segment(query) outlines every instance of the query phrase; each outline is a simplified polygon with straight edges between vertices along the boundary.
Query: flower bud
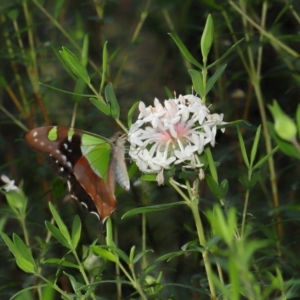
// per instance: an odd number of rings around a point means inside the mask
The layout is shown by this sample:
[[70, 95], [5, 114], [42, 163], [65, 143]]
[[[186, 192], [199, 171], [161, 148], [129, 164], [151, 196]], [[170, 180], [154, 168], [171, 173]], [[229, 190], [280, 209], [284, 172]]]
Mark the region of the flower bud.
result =
[[278, 136], [284, 140], [288, 141], [292, 141], [295, 137], [297, 132], [297, 128], [295, 123], [289, 116], [284, 113], [278, 104], [277, 101], [273, 100], [273, 105], [268, 105], [269, 109], [271, 112], [273, 116], [275, 123], [275, 130]]

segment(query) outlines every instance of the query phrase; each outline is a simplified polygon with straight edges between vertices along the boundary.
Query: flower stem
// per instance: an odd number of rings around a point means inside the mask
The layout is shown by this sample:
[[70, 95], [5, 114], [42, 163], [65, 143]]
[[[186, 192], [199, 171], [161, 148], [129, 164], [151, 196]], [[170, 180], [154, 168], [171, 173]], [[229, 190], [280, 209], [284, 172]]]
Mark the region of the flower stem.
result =
[[207, 249], [206, 248], [206, 242], [202, 224], [199, 212], [198, 205], [199, 200], [195, 197], [190, 203], [190, 207], [192, 211], [196, 226], [197, 230], [197, 232], [200, 244], [201, 245], [205, 248], [204, 252], [202, 254], [203, 259], [207, 277], [212, 300], [213, 300], [217, 299], [214, 284], [213, 286], [212, 275], [213, 275], [211, 265], [209, 259], [209, 253]]

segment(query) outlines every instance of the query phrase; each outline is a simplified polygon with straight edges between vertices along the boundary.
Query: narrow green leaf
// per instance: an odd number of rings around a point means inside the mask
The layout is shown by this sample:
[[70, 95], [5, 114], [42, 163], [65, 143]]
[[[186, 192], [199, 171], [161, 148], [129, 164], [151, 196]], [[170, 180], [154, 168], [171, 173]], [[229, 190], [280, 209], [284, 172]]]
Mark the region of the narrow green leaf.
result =
[[256, 163], [255, 166], [253, 166], [252, 170], [254, 170], [258, 168], [270, 158], [268, 157], [271, 157], [279, 148], [279, 146], [276, 146], [271, 152]]
[[204, 91], [203, 78], [201, 72], [200, 72], [196, 70], [188, 70], [188, 71], [191, 76], [194, 90], [199, 94], [201, 98], [205, 97], [206, 93], [205, 89]]
[[99, 94], [102, 94], [105, 82], [106, 82], [106, 76], [108, 61], [107, 46], [108, 42], [106, 41], [104, 44], [103, 48], [102, 59], [102, 74], [101, 78], [100, 89]]
[[171, 91], [169, 87], [165, 86], [164, 85], [164, 90], [166, 94], [167, 98], [172, 99], [174, 98], [174, 93]]
[[62, 50], [59, 51], [60, 54], [63, 59], [67, 65], [71, 70], [78, 78], [82, 78], [87, 84], [90, 84], [90, 79], [88, 73], [86, 69], [78, 59], [70, 50], [65, 47], [62, 47]]
[[210, 190], [215, 196], [216, 198], [221, 199], [223, 198], [223, 194], [222, 190], [219, 186], [218, 184], [213, 178], [210, 174], [206, 174], [205, 179], [208, 186]]
[[228, 181], [229, 180], [225, 179], [221, 182], [220, 186], [222, 193], [223, 197], [222, 195], [222, 198], [225, 198], [228, 192], [228, 187], [229, 189], [228, 185]]
[[12, 253], [13, 254], [15, 258], [23, 256], [19, 253], [19, 251], [18, 249], [9, 237], [3, 232], [1, 232], [1, 236], [4, 241], [9, 248]]
[[133, 263], [134, 256], [135, 250], [135, 246], [133, 245], [130, 250], [129, 259], [130, 263]]
[[172, 203], [166, 204], [158, 205], [143, 207], [133, 209], [125, 213], [121, 218], [122, 219], [124, 219], [133, 216], [137, 214], [151, 212], [153, 212], [167, 209], [180, 205], [186, 205], [186, 203], [185, 201], [181, 201], [179, 202]]
[[81, 223], [80, 219], [77, 214], [73, 220], [72, 229], [72, 245], [74, 250], [75, 250], [79, 242], [81, 235]]
[[216, 127], [219, 129], [223, 128], [232, 127], [242, 124], [243, 125], [251, 126], [251, 125], [248, 121], [244, 120], [236, 120], [234, 121], [233, 121], [223, 125]]
[[45, 264], [54, 264], [67, 267], [78, 269], [80, 269], [78, 265], [75, 264], [68, 261], [66, 261], [62, 259], [55, 258], [51, 258], [46, 260], [42, 263]]
[[218, 176], [216, 168], [216, 165], [213, 159], [212, 152], [211, 154], [211, 150], [210, 148], [206, 148], [205, 153], [207, 160], [210, 172], [212, 177], [215, 181], [217, 184], [218, 182]]
[[69, 249], [71, 249], [70, 245], [63, 235], [61, 233], [57, 227], [56, 227], [51, 223], [47, 221], [46, 220], [45, 225], [46, 227], [57, 240], [64, 246]]
[[152, 174], [143, 174], [140, 178], [140, 180], [145, 181], [154, 181], [155, 183], [156, 179], [156, 175]]
[[29, 262], [33, 265], [35, 265], [35, 262], [30, 251], [23, 241], [18, 235], [14, 233], [13, 236], [13, 241], [15, 245], [18, 250], [18, 252], [22, 255], [20, 256]]
[[128, 113], [128, 117], [127, 120], [128, 127], [129, 129], [132, 124], [132, 118], [135, 111], [139, 104], [139, 102], [137, 102], [133, 104], [130, 109]]
[[267, 124], [268, 126], [269, 131], [272, 137], [275, 141], [283, 153], [284, 153], [289, 156], [295, 157], [299, 159], [300, 159], [300, 154], [298, 150], [296, 149], [294, 145], [289, 142], [282, 139], [275, 133], [274, 125], [273, 124], [268, 122]]
[[116, 263], [117, 261], [118, 263], [118, 257], [116, 255], [109, 251], [104, 249], [99, 246], [91, 246], [91, 250], [96, 254], [108, 260]]
[[110, 247], [110, 249], [116, 256], [120, 258], [129, 265], [131, 263], [129, 257], [125, 252], [120, 249], [116, 247]]
[[78, 78], [76, 81], [76, 85], [74, 91], [73, 97], [76, 102], [79, 102], [82, 98], [83, 97], [78, 95], [82, 95], [87, 85], [86, 84], [81, 78]]
[[228, 269], [231, 286], [230, 292], [231, 290], [230, 299], [235, 300], [236, 300], [240, 299], [241, 287], [240, 281], [239, 278], [239, 271], [236, 266], [236, 262], [234, 257], [232, 255], [229, 259], [228, 265]]
[[257, 150], [260, 137], [261, 129], [261, 124], [257, 129], [255, 137], [251, 151], [250, 160], [250, 166], [253, 166], [254, 161], [256, 157]]
[[218, 64], [232, 52], [244, 39], [244, 38], [238, 41], [232, 46], [218, 59], [214, 62], [208, 66], [207, 65], [207, 69], [209, 69], [213, 67]]
[[[82, 283], [76, 281], [75, 277], [74, 277], [66, 272], [63, 272], [69, 279], [73, 289], [75, 291], [76, 295], [78, 295], [81, 300], [82, 298], [81, 288], [84, 286]], [[77, 298], [78, 297], [74, 298], [77, 299]]]
[[53, 16], [55, 20], [56, 18], [56, 21], [61, 11], [63, 5], [65, 1], [66, 0], [57, 0], [59, 1], [55, 1], [54, 4], [54, 11]]
[[139, 253], [135, 256], [133, 260], [133, 264], [136, 264], [146, 253], [150, 252], [154, 252], [154, 251], [150, 249], [146, 249], [148, 250], [145, 250]]
[[243, 159], [245, 164], [249, 169], [250, 166], [249, 161], [248, 159], [246, 150], [243, 138], [239, 127], [237, 125], [237, 130], [239, 141], [240, 146], [242, 154]]
[[223, 64], [225, 65], [220, 66], [216, 71], [209, 79], [207, 82], [206, 91], [205, 95], [207, 95], [210, 90], [211, 90], [215, 83], [220, 77], [223, 73], [227, 66], [227, 64]]
[[193, 64], [199, 68], [202, 69], [203, 67], [191, 54], [187, 49], [178, 36], [171, 33], [168, 34], [173, 38], [173, 39], [182, 53], [186, 58], [187, 59]]
[[99, 99], [95, 98], [89, 98], [90, 102], [94, 105], [101, 111], [106, 115], [110, 116], [111, 114], [111, 110], [110, 106], [106, 104], [104, 100], [103, 101], [102, 103]]
[[16, 258], [16, 263], [20, 269], [27, 273], [35, 274], [35, 267], [32, 263], [25, 259], [21, 257], [17, 257], [19, 258]]
[[68, 243], [70, 246], [71, 244], [71, 239], [70, 234], [66, 226], [62, 220], [54, 206], [53, 206], [51, 202], [49, 203], [49, 207], [55, 221], [56, 222], [61, 233], [64, 237]]
[[203, 59], [203, 62], [206, 63], [208, 55], [210, 51], [211, 47], [213, 43], [214, 35], [214, 27], [213, 20], [211, 14], [209, 14], [207, 18], [203, 33], [201, 39], [201, 51]]
[[113, 88], [112, 83], [109, 83], [105, 88], [105, 96], [106, 102], [110, 105], [111, 109], [111, 114], [115, 119], [119, 119], [120, 111], [119, 105], [114, 92]]
[[86, 33], [84, 36], [83, 43], [83, 45], [81, 55], [81, 63], [85, 68], [88, 62], [88, 58], [89, 42], [89, 37]]
[[175, 251], [177, 252], [168, 253], [164, 255], [161, 256], [154, 261], [156, 262], [160, 262], [165, 261], [169, 262], [172, 259], [179, 256], [186, 254], [186, 251]]

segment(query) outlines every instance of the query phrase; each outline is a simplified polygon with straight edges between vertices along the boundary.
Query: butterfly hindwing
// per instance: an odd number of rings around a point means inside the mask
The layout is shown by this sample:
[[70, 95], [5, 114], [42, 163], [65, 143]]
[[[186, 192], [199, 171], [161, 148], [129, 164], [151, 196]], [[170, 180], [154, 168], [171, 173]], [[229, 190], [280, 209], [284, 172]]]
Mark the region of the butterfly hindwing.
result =
[[[114, 160], [115, 151], [111, 144], [105, 138], [76, 129], [60, 126], [47, 126], [34, 129], [28, 132], [25, 136], [26, 141], [34, 148], [47, 156], [51, 161], [59, 175], [67, 179], [70, 192], [72, 197], [85, 204], [89, 210], [99, 216], [102, 222], [109, 216], [115, 208], [117, 203], [114, 194], [114, 173], [116, 169], [116, 164]], [[120, 147], [118, 151], [122, 151], [124, 142], [121, 141], [114, 142]], [[129, 179], [125, 177], [121, 184], [129, 187]], [[127, 175], [126, 166], [124, 160], [124, 151], [123, 158], [119, 160], [123, 162]], [[117, 163], [118, 168], [123, 168], [121, 163]], [[87, 193], [84, 196], [83, 192]]]

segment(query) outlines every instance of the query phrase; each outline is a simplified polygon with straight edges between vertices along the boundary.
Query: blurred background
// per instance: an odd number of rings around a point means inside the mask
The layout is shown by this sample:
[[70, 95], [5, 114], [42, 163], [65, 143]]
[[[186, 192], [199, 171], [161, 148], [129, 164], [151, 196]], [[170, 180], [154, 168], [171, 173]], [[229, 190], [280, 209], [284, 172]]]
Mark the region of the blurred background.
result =
[[[128, 111], [135, 102], [143, 101], [148, 105], [153, 104], [155, 96], [162, 102], [167, 98], [167, 90], [178, 95], [193, 93], [191, 80], [187, 69], [195, 68], [185, 59], [168, 33], [177, 34], [191, 53], [201, 62], [200, 39], [208, 14], [212, 14], [215, 27], [215, 37], [209, 60], [209, 64], [218, 59], [238, 40], [245, 39], [221, 64], [227, 63], [227, 68], [207, 97], [211, 112], [224, 113], [224, 121], [245, 119], [253, 126], [243, 126], [243, 134], [249, 151], [258, 125], [262, 124], [262, 110], [276, 98], [285, 112], [292, 117], [299, 102], [300, 64], [299, 60], [300, 46], [300, 1], [220, 1], [170, 0], [142, 1], [138, 0], [102, 1], [57, 0], [53, 1], [12, 1], [0, 5], [1, 34], [0, 39], [0, 158], [1, 174], [5, 174], [23, 186], [29, 202], [27, 222], [34, 251], [38, 254], [46, 234], [44, 221], [50, 219], [46, 201], [54, 201], [67, 224], [73, 220], [74, 214], [80, 213], [85, 222], [83, 244], [90, 244], [99, 235], [99, 225], [96, 219], [73, 203], [67, 193], [66, 184], [55, 176], [45, 162], [25, 143], [23, 136], [28, 129], [49, 124], [69, 126], [77, 103], [75, 127], [108, 137], [112, 136], [118, 128], [111, 118], [103, 114], [92, 105], [87, 97], [72, 96], [76, 82], [63, 66], [58, 53], [63, 46], [71, 50], [77, 57], [81, 57], [84, 36], [89, 37], [87, 69], [94, 85], [98, 90], [101, 79], [103, 45], [107, 40], [109, 62], [106, 83], [112, 83], [121, 108], [121, 119], [126, 125]], [[285, 268], [286, 274], [297, 276], [295, 265], [299, 266], [298, 250], [299, 246], [298, 182], [299, 170], [297, 162], [278, 152], [274, 157], [277, 176], [279, 207], [297, 207], [283, 210], [281, 214], [281, 237], [286, 243], [282, 254], [287, 258]], [[127, 252], [133, 244], [141, 248], [141, 218], [137, 216], [123, 221], [119, 218], [128, 210], [143, 205], [173, 202], [181, 199], [167, 185], [160, 187], [149, 183], [144, 186], [134, 184], [130, 193], [120, 193], [118, 199], [119, 205], [114, 214], [114, 221], [118, 228], [119, 247]], [[154, 250], [153, 259], [164, 253], [179, 250], [182, 245], [195, 238], [193, 223], [190, 212], [181, 208], [147, 214], [147, 247]], [[213, 150], [214, 159], [220, 164], [218, 169], [220, 180], [226, 179], [230, 182], [227, 201], [242, 210], [245, 189], [239, 184], [238, 175], [245, 172], [235, 128], [227, 128], [224, 134], [218, 134], [217, 144]], [[259, 182], [251, 192], [249, 219], [255, 220], [254, 228], [263, 229], [264, 235], [277, 239], [272, 212], [275, 205], [271, 192], [268, 164], [262, 167]], [[200, 286], [203, 273], [200, 256], [181, 257], [161, 266], [164, 271], [164, 281]], [[0, 269], [0, 294], [7, 298], [34, 280], [18, 270], [6, 246], [0, 241], [1, 260]], [[8, 234], [15, 232], [22, 235], [19, 224], [14, 218], [7, 205], [5, 198], [1, 196], [0, 203], [1, 229]], [[217, 201], [203, 180], [200, 187], [201, 205], [203, 210]], [[183, 288], [170, 287], [175, 299], [191, 299], [193, 293]], [[113, 299], [114, 285], [101, 286], [103, 298]], [[48, 250], [49, 257], [60, 257], [64, 250], [57, 246]], [[277, 261], [271, 250], [264, 266]], [[260, 156], [265, 155], [266, 150], [263, 136], [260, 145]], [[113, 279], [114, 269], [109, 267], [104, 276]], [[49, 274], [54, 271], [50, 268], [45, 271]], [[93, 94], [87, 88], [84, 93]], [[138, 172], [132, 181], [139, 178]], [[270, 114], [265, 110], [270, 121]]]

